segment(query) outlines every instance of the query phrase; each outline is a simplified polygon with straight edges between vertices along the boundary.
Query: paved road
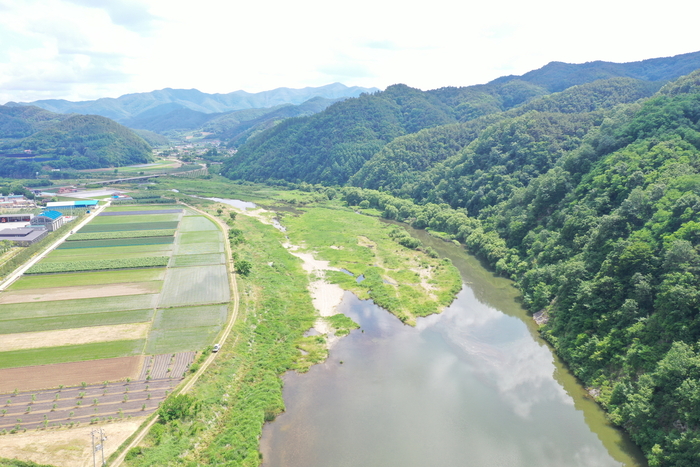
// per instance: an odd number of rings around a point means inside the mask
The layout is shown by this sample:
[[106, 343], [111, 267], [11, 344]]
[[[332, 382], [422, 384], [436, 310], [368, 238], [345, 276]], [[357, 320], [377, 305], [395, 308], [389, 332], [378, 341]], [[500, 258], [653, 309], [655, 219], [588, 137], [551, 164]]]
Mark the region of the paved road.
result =
[[[6, 278], [0, 285], [0, 291], [4, 290], [8, 287], [31, 267], [46, 256], [69, 237], [71, 234], [70, 232], [57, 240], [42, 252], [21, 266]], [[88, 215], [83, 218], [80, 222], [73, 226], [72, 232], [76, 232], [91, 220], [95, 216], [96, 216], [105, 208], [110, 205], [110, 201], [107, 201], [107, 203], [100, 206]]]

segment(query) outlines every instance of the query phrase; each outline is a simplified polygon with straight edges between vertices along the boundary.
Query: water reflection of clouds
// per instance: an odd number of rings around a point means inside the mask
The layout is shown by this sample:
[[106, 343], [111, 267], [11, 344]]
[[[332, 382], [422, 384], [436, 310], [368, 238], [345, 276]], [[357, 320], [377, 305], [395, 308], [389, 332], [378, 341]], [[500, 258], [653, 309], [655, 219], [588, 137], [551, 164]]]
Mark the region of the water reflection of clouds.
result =
[[548, 348], [539, 344], [533, 340], [524, 323], [516, 318], [510, 317], [495, 309], [478, 302], [469, 288], [465, 288], [460, 294], [467, 294], [445, 311], [440, 320], [421, 320], [419, 327], [421, 331], [431, 329], [440, 333], [448, 344], [457, 349], [456, 354], [487, 384], [495, 387], [503, 401], [510, 405], [515, 413], [525, 419], [529, 416], [534, 406], [542, 402], [553, 401], [572, 406], [574, 401], [552, 377], [555, 370], [552, 354]]

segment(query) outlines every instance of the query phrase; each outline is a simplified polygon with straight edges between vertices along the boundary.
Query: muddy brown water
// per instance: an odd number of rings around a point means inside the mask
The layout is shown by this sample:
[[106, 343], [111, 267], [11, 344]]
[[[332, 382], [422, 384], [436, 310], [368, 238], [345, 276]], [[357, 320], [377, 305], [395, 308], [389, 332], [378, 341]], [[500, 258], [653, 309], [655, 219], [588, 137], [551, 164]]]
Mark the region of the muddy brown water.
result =
[[368, 301], [362, 301], [347, 292], [339, 309], [362, 326], [331, 348], [329, 360], [313, 367], [307, 374], [288, 373], [284, 376], [286, 412], [264, 427], [261, 445], [264, 467], [392, 466], [567, 467], [647, 466], [642, 454], [624, 433], [607, 423], [604, 413], [537, 335], [536, 326], [518, 302], [518, 293], [510, 281], [492, 275], [460, 247], [428, 236], [423, 232], [411, 232], [444, 256], [450, 258], [460, 271], [465, 285], [451, 306], [441, 314], [419, 319], [416, 327], [405, 326], [392, 315]]

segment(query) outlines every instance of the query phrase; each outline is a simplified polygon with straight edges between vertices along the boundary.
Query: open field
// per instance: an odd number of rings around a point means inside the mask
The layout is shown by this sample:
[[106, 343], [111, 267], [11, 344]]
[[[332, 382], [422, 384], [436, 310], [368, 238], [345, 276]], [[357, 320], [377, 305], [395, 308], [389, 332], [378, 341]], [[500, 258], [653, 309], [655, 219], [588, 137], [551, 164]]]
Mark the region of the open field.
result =
[[218, 230], [206, 230], [190, 232], [186, 232], [182, 233], [178, 241], [180, 245], [196, 244], [205, 243], [218, 243], [222, 241], [221, 234]]
[[155, 257], [146, 257], [124, 258], [83, 260], [77, 261], [51, 262], [41, 262], [28, 269], [24, 274], [38, 274], [105, 270], [118, 269], [157, 267], [167, 266], [169, 260], [169, 256], [159, 256]]
[[187, 216], [183, 218], [180, 224], [180, 232], [203, 231], [219, 230], [215, 224], [205, 217], [200, 215], [201, 216]]
[[155, 308], [158, 298], [158, 294], [123, 296], [116, 300], [109, 297], [74, 300], [48, 301], [43, 302], [0, 305], [0, 316], [3, 320], [72, 315], [87, 313], [136, 310]]
[[220, 264], [225, 264], [225, 255], [222, 253], [213, 253], [211, 254], [198, 254], [186, 255], [172, 256], [168, 267], [181, 267], [200, 266]]
[[204, 266], [168, 269], [162, 291], [160, 296], [159, 307], [179, 306], [226, 302], [230, 300], [230, 290], [226, 266], [222, 265]]
[[[30, 431], [9, 436], [0, 437], [0, 457], [26, 459], [41, 464], [48, 464], [58, 467], [92, 467], [92, 449], [90, 432], [96, 427], [89, 425], [85, 425], [75, 428], [46, 431]], [[112, 422], [103, 427], [110, 440], [105, 445], [105, 458], [109, 455], [136, 430], [146, 417], [141, 415], [128, 420]]]
[[186, 307], [177, 307], [157, 310], [153, 325], [153, 329], [183, 329], [200, 326], [214, 326], [219, 325], [226, 320], [227, 314], [227, 305], [208, 305], [210, 306]]
[[152, 330], [149, 335], [146, 347], [146, 353], [150, 354], [161, 353], [171, 353], [194, 350], [199, 350], [212, 343], [221, 329], [221, 325], [217, 326], [203, 326], [186, 329]]
[[15, 390], [24, 391], [56, 387], [63, 385], [74, 385], [84, 381], [89, 384], [94, 384], [106, 381], [113, 381], [123, 379], [128, 377], [133, 379], [137, 377], [142, 364], [142, 356], [131, 356], [88, 361], [61, 363], [46, 365], [4, 369], [0, 369], [0, 393], [8, 393]]
[[78, 273], [66, 273], [46, 275], [37, 275], [23, 276], [11, 285], [7, 290], [11, 291], [52, 287], [82, 286], [150, 281], [158, 281], [163, 280], [165, 272], [165, 268], [149, 268], [147, 269], [140, 269], [109, 271], [90, 272]]
[[38, 349], [48, 347], [56, 347], [70, 345], [90, 344], [99, 342], [122, 341], [142, 339], [146, 337], [150, 327], [150, 323], [127, 323], [127, 324], [95, 326], [87, 329], [81, 327], [69, 329], [19, 333], [15, 334], [6, 334], [0, 342], [0, 352], [6, 352], [29, 349]]
[[112, 205], [105, 209], [105, 212], [118, 212], [141, 211], [175, 210], [183, 210], [184, 206], [176, 204], [159, 204], [155, 204], [125, 205]]
[[9, 368], [58, 363], [84, 361], [137, 355], [141, 354], [145, 343], [144, 339], [138, 340], [129, 340], [93, 343], [80, 345], [69, 345], [3, 352], [0, 353], [0, 368]]
[[130, 215], [108, 216], [99, 216], [92, 220], [89, 225], [127, 224], [132, 223], [142, 223], [146, 222], [146, 218], [150, 222], [175, 222], [180, 220], [181, 214], [145, 214], [143, 215]]
[[179, 223], [176, 221], [168, 221], [164, 222], [139, 222], [127, 223], [123, 225], [119, 224], [94, 224], [90, 223], [79, 230], [79, 233], [121, 232], [122, 231], [153, 230], [166, 230], [177, 229]]
[[88, 298], [124, 296], [128, 295], [151, 294], [158, 293], [162, 286], [163, 281], [150, 281], [146, 282], [140, 282], [112, 284], [108, 287], [101, 285], [86, 285], [10, 291], [4, 293], [0, 295], [0, 304], [32, 302], [55, 300], [68, 300]]
[[150, 322], [153, 317], [154, 309], [141, 310], [116, 311], [97, 313], [90, 313], [73, 315], [53, 316], [38, 318], [17, 319], [0, 321], [0, 334], [4, 334], [21, 333], [33, 331], [43, 331], [59, 329], [84, 328], [92, 326], [113, 325], [132, 323]]
[[181, 244], [175, 246], [174, 251], [174, 255], [194, 255], [216, 253], [224, 253], [224, 247], [222, 243], [218, 242], [216, 243], [208, 243], [186, 244], [185, 245]]
[[95, 248], [125, 247], [130, 246], [169, 244], [173, 243], [175, 237], [171, 236], [148, 237], [124, 238], [119, 238], [92, 240], [81, 240], [64, 242], [57, 249], [61, 250], [66, 249]]
[[66, 261], [74, 259], [78, 260], [83, 259], [93, 259], [96, 257], [103, 259], [128, 258], [148, 256], [156, 256], [167, 255], [173, 248], [173, 244], [163, 244], [161, 245], [145, 245], [122, 247], [110, 247], [102, 249], [73, 249], [53, 250], [42, 262]]

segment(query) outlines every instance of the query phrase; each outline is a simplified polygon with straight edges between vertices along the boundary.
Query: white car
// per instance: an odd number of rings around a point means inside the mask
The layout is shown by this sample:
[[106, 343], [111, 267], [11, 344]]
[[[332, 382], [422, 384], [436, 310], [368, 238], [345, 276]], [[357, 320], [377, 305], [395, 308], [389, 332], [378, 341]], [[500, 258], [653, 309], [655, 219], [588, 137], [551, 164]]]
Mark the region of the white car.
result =
[[215, 344], [213, 347], [212, 352], [218, 352], [220, 348], [220, 344]]

